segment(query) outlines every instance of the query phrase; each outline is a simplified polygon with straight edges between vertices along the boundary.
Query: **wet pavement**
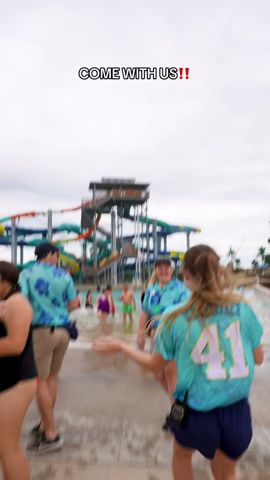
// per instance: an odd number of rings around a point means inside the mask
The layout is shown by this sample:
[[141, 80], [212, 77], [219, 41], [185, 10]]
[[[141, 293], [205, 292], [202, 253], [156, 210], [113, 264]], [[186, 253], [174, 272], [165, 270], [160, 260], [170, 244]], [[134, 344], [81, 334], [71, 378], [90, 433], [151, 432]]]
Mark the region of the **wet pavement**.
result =
[[[163, 432], [161, 426], [170, 406], [166, 395], [150, 373], [147, 373], [120, 354], [106, 358], [98, 356], [89, 349], [87, 344], [69, 348], [59, 383], [59, 394], [56, 407], [56, 416], [60, 431], [66, 443], [61, 451], [38, 457], [29, 457], [32, 471], [32, 480], [41, 480], [50, 479], [54, 480], [71, 479], [111, 480], [118, 479], [163, 480], [172, 478], [170, 469], [172, 446], [172, 436]], [[269, 359], [256, 377], [252, 398], [255, 422], [253, 443], [243, 460], [239, 472], [239, 480], [270, 480], [270, 419], [268, 405], [269, 384], [265, 387], [265, 378], [270, 366]], [[208, 463], [197, 453], [193, 461], [196, 467], [196, 480], [206, 480], [210, 478]], [[29, 431], [38, 418], [34, 403], [29, 410], [25, 423], [22, 440], [24, 447], [29, 439]]]
[[[94, 313], [85, 312], [82, 308], [79, 319], [81, 333], [78, 341], [71, 344], [66, 355], [59, 381], [59, 393], [55, 410], [60, 432], [63, 436], [65, 443], [61, 451], [37, 457], [29, 457], [32, 475], [32, 480], [88, 480], [163, 480], [172, 479], [171, 471], [172, 439], [171, 435], [163, 432], [161, 427], [170, 407], [168, 398], [152, 375], [144, 371], [121, 354], [103, 358], [90, 350], [90, 342], [102, 332], [105, 334], [114, 332], [134, 344], [136, 326], [123, 326], [118, 318], [100, 327]], [[270, 371], [270, 351], [268, 346], [265, 364], [257, 370], [251, 399], [254, 422], [254, 437], [250, 448], [241, 461], [237, 479], [242, 480], [270, 480], [270, 420], [269, 409], [270, 387], [269, 377]], [[32, 403], [24, 424], [22, 441], [24, 448], [29, 441], [29, 432], [38, 419], [36, 405]], [[199, 454], [194, 454], [194, 464], [196, 469], [195, 480], [207, 480], [211, 479], [209, 465]]]

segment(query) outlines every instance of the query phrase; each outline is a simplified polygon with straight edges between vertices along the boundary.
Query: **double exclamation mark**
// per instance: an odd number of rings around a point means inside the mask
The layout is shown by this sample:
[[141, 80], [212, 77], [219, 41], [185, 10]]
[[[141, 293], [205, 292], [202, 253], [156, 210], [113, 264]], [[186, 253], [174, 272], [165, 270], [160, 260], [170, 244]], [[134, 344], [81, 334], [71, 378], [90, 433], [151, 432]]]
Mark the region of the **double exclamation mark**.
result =
[[[182, 79], [183, 79], [183, 74], [184, 68], [180, 67], [179, 70], [179, 75], [180, 73], [179, 78]], [[189, 79], [189, 68], [186, 67], [185, 70], [186, 77], [184, 78]]]

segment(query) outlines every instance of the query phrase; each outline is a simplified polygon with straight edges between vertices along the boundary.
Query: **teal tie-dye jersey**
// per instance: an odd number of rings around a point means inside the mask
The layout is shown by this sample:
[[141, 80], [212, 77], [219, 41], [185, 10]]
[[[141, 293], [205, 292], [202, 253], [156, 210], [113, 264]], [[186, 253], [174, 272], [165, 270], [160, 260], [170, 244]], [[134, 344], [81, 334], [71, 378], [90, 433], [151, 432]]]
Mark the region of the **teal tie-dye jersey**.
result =
[[177, 317], [173, 323], [162, 324], [155, 337], [155, 351], [161, 354], [164, 359], [169, 361], [175, 359], [177, 364], [177, 385], [174, 394], [175, 399], [183, 400], [185, 393], [188, 392], [188, 402], [191, 408], [200, 411], [208, 411], [215, 408], [229, 405], [248, 397], [254, 374], [254, 365], [253, 350], [259, 347], [263, 331], [262, 327], [250, 306], [244, 302], [226, 307], [218, 306], [216, 314], [208, 318], [204, 322], [195, 319], [190, 322], [188, 318], [188, 313], [184, 313]]
[[31, 304], [34, 312], [33, 325], [54, 326], [67, 325], [69, 321], [68, 302], [74, 300], [77, 295], [73, 280], [69, 274], [63, 269], [54, 265], [38, 262], [20, 273], [19, 282], [23, 294], [27, 297]]

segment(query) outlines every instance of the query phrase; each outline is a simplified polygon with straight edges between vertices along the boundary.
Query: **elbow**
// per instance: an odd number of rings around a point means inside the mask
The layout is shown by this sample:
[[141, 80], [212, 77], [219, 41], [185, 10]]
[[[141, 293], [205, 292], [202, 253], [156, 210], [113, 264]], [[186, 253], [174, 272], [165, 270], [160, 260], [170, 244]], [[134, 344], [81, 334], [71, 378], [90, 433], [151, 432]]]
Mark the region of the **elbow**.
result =
[[257, 348], [259, 349], [254, 350], [253, 355], [255, 364], [259, 366], [260, 364], [261, 366], [264, 360], [264, 351], [262, 347]]
[[255, 364], [259, 366], [263, 364], [264, 358], [264, 354], [260, 355], [262, 356], [256, 358], [255, 360]]
[[22, 353], [25, 347], [25, 343], [17, 343], [10, 346], [10, 351], [9, 355], [14, 356], [20, 356]]
[[69, 302], [68, 306], [68, 310], [71, 311], [72, 311], [79, 308], [80, 307], [80, 303], [78, 299], [77, 298], [76, 300]]

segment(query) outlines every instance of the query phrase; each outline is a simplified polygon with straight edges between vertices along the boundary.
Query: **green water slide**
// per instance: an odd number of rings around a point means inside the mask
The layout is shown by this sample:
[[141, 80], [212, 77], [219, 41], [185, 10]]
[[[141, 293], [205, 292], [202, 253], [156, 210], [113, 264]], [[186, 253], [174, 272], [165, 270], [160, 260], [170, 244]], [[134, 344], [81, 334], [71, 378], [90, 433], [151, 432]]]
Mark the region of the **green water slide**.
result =
[[[152, 218], [151, 217], [139, 216], [139, 221], [146, 224], [150, 225], [154, 225], [154, 224], [161, 229], [162, 233], [167, 234], [171, 234], [179, 232], [188, 233], [192, 232], [195, 233], [199, 233], [201, 230], [195, 227], [188, 226], [174, 225], [164, 222], [164, 221]], [[131, 215], [130, 216], [127, 212], [123, 214], [125, 218], [131, 220], [131, 221], [135, 221], [135, 217]]]

